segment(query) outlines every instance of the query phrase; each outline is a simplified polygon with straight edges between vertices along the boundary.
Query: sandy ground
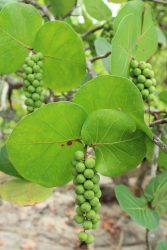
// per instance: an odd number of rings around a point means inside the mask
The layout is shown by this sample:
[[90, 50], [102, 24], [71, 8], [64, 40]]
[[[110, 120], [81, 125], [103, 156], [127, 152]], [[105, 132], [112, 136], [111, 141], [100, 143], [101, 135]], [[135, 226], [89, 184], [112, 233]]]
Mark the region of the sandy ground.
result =
[[[3, 201], [0, 207], [0, 250], [75, 250], [81, 249], [78, 244], [76, 233], [80, 231], [80, 227], [73, 222], [74, 210], [74, 198], [73, 185], [69, 184], [64, 187], [56, 189], [52, 197], [43, 203], [30, 207], [20, 207]], [[102, 204], [101, 215], [101, 224], [99, 229], [93, 232], [95, 239], [95, 244], [89, 247], [90, 250], [145, 250], [145, 230], [141, 227], [136, 225], [125, 213], [121, 211], [118, 205], [114, 202], [111, 203]], [[152, 242], [158, 239], [163, 239], [167, 234], [167, 222], [163, 220], [160, 227], [157, 232], [151, 234], [151, 238]]]

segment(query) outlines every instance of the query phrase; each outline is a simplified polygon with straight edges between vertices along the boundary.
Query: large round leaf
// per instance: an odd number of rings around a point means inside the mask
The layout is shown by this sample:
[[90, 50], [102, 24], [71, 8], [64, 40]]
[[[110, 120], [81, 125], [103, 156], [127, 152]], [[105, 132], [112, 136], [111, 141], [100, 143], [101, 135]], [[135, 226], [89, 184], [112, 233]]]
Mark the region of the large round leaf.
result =
[[50, 188], [47, 188], [34, 183], [29, 182], [21, 179], [15, 179], [7, 182], [1, 186], [0, 187], [0, 194], [1, 198], [8, 201], [9, 202], [20, 205], [34, 205], [36, 204], [44, 201], [52, 195], [52, 191], [54, 191]]
[[116, 176], [125, 173], [139, 164], [144, 157], [146, 152], [145, 145], [145, 137], [143, 133], [139, 131], [136, 131], [136, 125], [134, 121], [127, 114], [120, 111], [113, 110], [109, 109], [104, 109], [96, 111], [89, 115], [86, 121], [83, 126], [82, 131], [82, 138], [85, 144], [91, 145], [95, 148], [96, 156], [97, 168], [100, 173], [107, 176]]
[[5, 6], [0, 13], [0, 34], [1, 32], [0, 39], [0, 74], [10, 73], [14, 72], [20, 68], [24, 61], [28, 53], [28, 49], [31, 48], [36, 34], [43, 22], [41, 17], [37, 10], [31, 5], [20, 3], [13, 3], [5, 5]]
[[100, 76], [95, 79], [90, 81], [82, 87], [80, 89], [74, 98], [74, 102], [79, 104], [84, 107], [88, 114], [99, 109], [113, 109], [120, 110], [129, 114], [133, 118], [137, 124], [137, 127], [146, 132], [151, 137], [151, 133], [144, 121], [144, 108], [143, 101], [141, 95], [139, 91], [133, 83], [129, 80], [125, 78], [113, 76]]
[[53, 12], [56, 17], [63, 17], [70, 13], [70, 12], [73, 8], [75, 5], [77, 1], [78, 0], [45, 0], [45, 2], [48, 6], [49, 4], [49, 9]]
[[46, 105], [32, 114], [26, 117], [18, 124], [9, 138], [7, 145], [9, 156], [10, 159], [18, 171], [25, 179], [50, 187], [62, 185], [70, 181], [72, 178], [71, 172], [72, 166], [71, 162], [75, 151], [83, 148], [82, 144], [78, 142], [80, 135], [82, 126], [86, 118], [86, 114], [81, 107], [75, 104], [66, 102], [59, 102]]
[[40, 51], [45, 55], [44, 64], [44, 84], [48, 87], [54, 90], [59, 91], [66, 91], [76, 87], [80, 84], [84, 77], [86, 72], [85, 59], [83, 47], [81, 40], [72, 28], [67, 24], [63, 22], [59, 21], [50, 22], [45, 24], [39, 31], [36, 38], [34, 45], [35, 50]]
[[1, 171], [9, 175], [13, 176], [20, 177], [20, 176], [14, 167], [11, 163], [9, 159], [7, 149], [5, 144], [1, 149], [0, 152], [0, 171]]

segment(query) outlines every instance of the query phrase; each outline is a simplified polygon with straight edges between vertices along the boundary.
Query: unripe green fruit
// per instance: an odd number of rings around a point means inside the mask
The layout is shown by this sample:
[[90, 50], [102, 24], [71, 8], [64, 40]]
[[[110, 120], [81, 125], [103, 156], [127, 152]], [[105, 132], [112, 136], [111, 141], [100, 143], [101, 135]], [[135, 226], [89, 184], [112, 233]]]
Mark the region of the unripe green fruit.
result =
[[39, 59], [37, 55], [37, 54], [33, 55], [32, 55], [31, 59], [35, 62], [37, 62]]
[[94, 168], [95, 166], [95, 159], [91, 157], [90, 157], [85, 160], [85, 164], [87, 168]]
[[92, 229], [97, 229], [99, 226], [99, 222], [95, 223], [93, 223]]
[[152, 78], [152, 83], [155, 87], [156, 85], [156, 79], [154, 78]]
[[44, 90], [40, 87], [37, 87], [36, 89], [36, 93], [40, 93]]
[[100, 190], [99, 184], [95, 184], [93, 188], [94, 193], [98, 193]]
[[37, 63], [40, 67], [41, 69], [43, 66], [43, 62], [42, 61], [38, 61]]
[[96, 212], [94, 210], [90, 210], [86, 215], [87, 218], [91, 220], [95, 219], [96, 217]]
[[150, 78], [154, 77], [154, 72], [153, 71], [148, 69], [144, 69], [143, 72], [143, 74], [147, 77], [152, 77]]
[[84, 232], [80, 232], [78, 235], [79, 240], [83, 242], [87, 242], [86, 241], [88, 238], [88, 234]]
[[154, 95], [152, 94], [151, 93], [148, 97], [149, 102], [150, 101], [153, 101], [154, 99]]
[[98, 205], [94, 207], [94, 211], [97, 212], [99, 212], [101, 207], [101, 206], [100, 202]]
[[39, 94], [35, 93], [33, 94], [32, 95], [32, 99], [35, 101], [39, 100], [40, 98]]
[[77, 182], [82, 184], [83, 183], [85, 182], [85, 178], [84, 175], [80, 174], [76, 177]]
[[79, 215], [82, 215], [84, 213], [80, 210], [82, 209], [78, 206], [76, 209], [76, 213]]
[[31, 93], [35, 92], [35, 88], [34, 87], [30, 85], [27, 89], [30, 93]]
[[32, 72], [32, 68], [28, 67], [27, 66], [25, 70], [26, 74], [31, 74]]
[[72, 174], [73, 176], [77, 176], [78, 173], [77, 172], [75, 167], [73, 167], [72, 170]]
[[37, 55], [38, 59], [41, 60], [44, 58], [43, 54], [40, 52], [38, 52]]
[[72, 164], [75, 168], [76, 170], [76, 167], [77, 161], [73, 159], [72, 162]]
[[35, 75], [35, 79], [38, 80], [42, 80], [42, 78], [43, 78], [41, 73], [36, 73]]
[[146, 79], [144, 75], [139, 75], [138, 78], [138, 82], [142, 83], [145, 82]]
[[133, 72], [135, 76], [137, 76], [141, 75], [141, 69], [137, 68], [136, 69], [135, 68]]
[[146, 63], [146, 68], [151, 69], [152, 69], [152, 65], [150, 63]]
[[85, 168], [85, 167], [84, 163], [80, 162], [79, 161], [76, 165], [76, 169], [78, 173], [80, 173], [84, 172]]
[[81, 210], [82, 212], [86, 212], [86, 213], [90, 211], [91, 209], [91, 207], [89, 203], [87, 202], [83, 203], [81, 206]]
[[152, 84], [152, 80], [148, 79], [145, 81], [145, 85], [147, 88], [151, 86]]
[[145, 62], [140, 62], [139, 64], [139, 68], [142, 70], [144, 70], [146, 67], [147, 66]]
[[34, 108], [31, 106], [27, 106], [27, 111], [30, 113], [34, 111]]
[[31, 98], [31, 93], [27, 92], [25, 92], [25, 96], [28, 98]]
[[149, 93], [150, 92], [146, 89], [145, 89], [141, 91], [142, 95], [144, 98], [148, 97]]
[[87, 200], [92, 200], [94, 197], [95, 196], [93, 191], [89, 190], [87, 191], [85, 191], [84, 195]]
[[91, 206], [95, 207], [98, 206], [99, 203], [99, 199], [96, 197], [94, 197], [90, 202]]
[[29, 98], [25, 100], [25, 105], [29, 106], [33, 106], [34, 103], [32, 99]]
[[84, 172], [84, 176], [89, 179], [93, 178], [94, 175], [94, 171], [90, 169], [86, 169]]
[[38, 102], [37, 100], [34, 104], [35, 107], [40, 108], [42, 104], [42, 102], [38, 100]]
[[88, 233], [87, 239], [85, 241], [86, 244], [92, 244], [94, 241], [94, 236], [89, 234]]
[[27, 87], [31, 85], [31, 83], [27, 80], [24, 81], [24, 86]]
[[144, 89], [144, 85], [142, 84], [137, 84], [137, 86], [139, 90], [143, 90]]
[[91, 221], [93, 221], [93, 223], [97, 223], [100, 219], [100, 218], [99, 214], [96, 214], [95, 218]]
[[82, 204], [86, 201], [84, 196], [82, 195], [77, 195], [77, 196], [76, 200], [77, 204], [81, 205]]
[[84, 230], [88, 230], [92, 229], [93, 224], [92, 223], [91, 221], [85, 221], [84, 220], [83, 225]]
[[84, 221], [84, 217], [79, 215], [76, 215], [74, 218], [75, 222], [79, 224], [82, 224]]
[[133, 68], [137, 68], [139, 64], [136, 60], [132, 60], [130, 64], [131, 67]]
[[100, 190], [94, 195], [98, 198], [100, 198], [102, 194], [101, 190]]
[[74, 155], [75, 160], [81, 161], [84, 160], [84, 152], [80, 151], [76, 151]]
[[155, 87], [153, 86], [152, 85], [149, 89], [150, 94], [151, 93], [154, 93], [155, 91]]
[[86, 180], [88, 181], [85, 181], [84, 185], [85, 189], [89, 190], [93, 189], [94, 185], [94, 183], [90, 180]]
[[27, 64], [28, 66], [33, 67], [34, 66], [34, 62], [30, 59], [28, 59]]
[[24, 74], [23, 72], [22, 77], [25, 81], [27, 78], [27, 74], [25, 73]]
[[40, 82], [38, 80], [34, 80], [32, 83], [33, 86], [36, 87], [40, 86]]
[[28, 80], [32, 82], [34, 79], [34, 75], [33, 74], [29, 74], [27, 77]]
[[100, 176], [97, 174], [95, 174], [92, 179], [92, 181], [94, 184], [98, 184], [100, 180]]
[[75, 190], [76, 193], [79, 194], [84, 194], [85, 190], [83, 186], [84, 185], [76, 185]]
[[33, 70], [35, 73], [39, 73], [41, 69], [40, 66], [36, 65], [34, 65]]

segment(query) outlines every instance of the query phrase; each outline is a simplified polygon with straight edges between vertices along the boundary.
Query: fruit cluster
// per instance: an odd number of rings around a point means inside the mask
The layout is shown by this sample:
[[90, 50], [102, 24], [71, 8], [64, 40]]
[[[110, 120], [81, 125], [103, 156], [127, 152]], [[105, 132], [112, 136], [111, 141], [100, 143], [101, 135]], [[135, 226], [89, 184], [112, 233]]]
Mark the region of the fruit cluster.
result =
[[139, 62], [136, 60], [132, 59], [131, 63], [130, 64], [130, 76], [132, 81], [133, 81], [140, 91], [144, 100], [149, 101], [150, 101], [154, 100], [154, 96], [156, 83], [156, 79], [154, 77], [154, 73], [152, 69], [152, 67], [150, 63], [142, 62], [144, 61]]
[[106, 38], [109, 43], [111, 43], [112, 39], [114, 35], [113, 23], [113, 19], [108, 20], [105, 24], [104, 24], [102, 33], [101, 34], [102, 37]]
[[26, 58], [25, 63], [23, 66], [23, 70], [24, 72], [22, 76], [24, 81], [24, 89], [26, 98], [25, 103], [26, 104], [28, 113], [30, 113], [41, 107], [43, 100], [43, 94], [42, 96], [43, 88], [43, 69], [42, 71], [43, 65], [43, 54], [39, 52], [40, 53], [32, 54], [30, 55]]
[[75, 220], [77, 224], [82, 224], [84, 230], [78, 234], [78, 236], [79, 240], [87, 244], [89, 244], [93, 243], [94, 239], [94, 237], [90, 234], [85, 231], [87, 230], [95, 229], [98, 227], [98, 223], [100, 219], [99, 212], [101, 205], [99, 200], [101, 196], [101, 192], [99, 184], [100, 180], [100, 177], [95, 169], [95, 160], [93, 157], [89, 157], [85, 160], [84, 152], [80, 151], [76, 151], [74, 156], [73, 165], [74, 165], [73, 170], [76, 198], [76, 204], [77, 204]]

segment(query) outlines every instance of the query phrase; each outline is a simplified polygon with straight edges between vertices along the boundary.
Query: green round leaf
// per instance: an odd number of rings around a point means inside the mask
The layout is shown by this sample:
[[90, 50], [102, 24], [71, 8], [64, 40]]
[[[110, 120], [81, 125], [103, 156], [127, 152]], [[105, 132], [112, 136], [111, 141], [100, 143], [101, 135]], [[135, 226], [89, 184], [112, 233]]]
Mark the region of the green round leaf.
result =
[[1, 32], [0, 39], [0, 74], [10, 73], [14, 72], [19, 69], [24, 62], [25, 58], [28, 53], [28, 49], [31, 48], [36, 34], [43, 22], [41, 17], [36, 9], [31, 5], [20, 3], [13, 3], [5, 5], [5, 6], [0, 13], [0, 34]]
[[56, 17], [63, 17], [69, 14], [75, 5], [77, 1], [78, 0], [45, 0], [45, 2], [49, 7], [49, 9], [53, 12]]
[[59, 91], [67, 91], [78, 86], [84, 78], [86, 71], [85, 57], [82, 43], [79, 37], [71, 27], [67, 24], [63, 22], [59, 21], [50, 22], [45, 24], [39, 31], [35, 40], [34, 46], [35, 50], [39, 51], [43, 53], [45, 57], [44, 62], [44, 84], [48, 87], [54, 90]]
[[1, 171], [9, 175], [19, 177], [21, 176], [19, 174], [11, 163], [9, 159], [7, 150], [6, 145], [2, 147], [0, 151], [0, 171]]
[[1, 186], [0, 187], [0, 194], [1, 198], [9, 202], [20, 205], [34, 205], [38, 203], [42, 202], [51, 196], [53, 191], [51, 188], [47, 188], [34, 183], [31, 183], [21, 179], [15, 179], [7, 182]]
[[99, 109], [114, 109], [122, 111], [128, 114], [132, 118], [134, 119], [136, 123], [138, 128], [147, 133], [147, 135], [151, 136], [151, 132], [146, 125], [144, 121], [144, 107], [142, 98], [140, 93], [136, 86], [129, 80], [125, 78], [114, 76], [100, 76], [95, 79], [90, 81], [82, 87], [81, 87], [74, 98], [74, 102], [79, 104], [79, 105], [83, 106], [87, 113], [90, 113]]
[[90, 114], [87, 119], [83, 126], [82, 131], [82, 138], [85, 144], [93, 145], [96, 153], [96, 167], [100, 173], [106, 176], [116, 176], [125, 173], [139, 164], [144, 157], [146, 152], [145, 145], [145, 138], [144, 134], [139, 131], [135, 132], [136, 130], [136, 125], [134, 121], [125, 113], [119, 111], [108, 109], [102, 109], [104, 110], [99, 110]]
[[10, 159], [20, 174], [26, 179], [48, 187], [59, 186], [69, 182], [72, 178], [72, 166], [71, 162], [75, 151], [83, 149], [83, 145], [79, 141], [82, 126], [86, 118], [86, 114], [82, 108], [76, 104], [65, 102], [59, 102], [46, 105], [30, 115], [24, 118], [16, 127], [13, 131], [7, 143], [7, 146]]

